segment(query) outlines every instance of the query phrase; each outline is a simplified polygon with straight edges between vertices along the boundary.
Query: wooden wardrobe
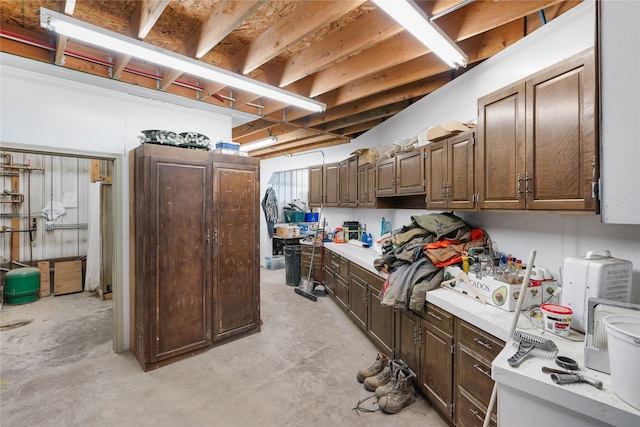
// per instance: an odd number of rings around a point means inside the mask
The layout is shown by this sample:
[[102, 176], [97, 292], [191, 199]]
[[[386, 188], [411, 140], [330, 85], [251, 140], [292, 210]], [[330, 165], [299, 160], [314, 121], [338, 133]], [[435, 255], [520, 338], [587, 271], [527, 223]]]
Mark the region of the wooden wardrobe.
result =
[[225, 342], [260, 330], [259, 279], [259, 161], [253, 158], [161, 145], [143, 144], [130, 152], [131, 322], [131, 350], [145, 370], [156, 368]]

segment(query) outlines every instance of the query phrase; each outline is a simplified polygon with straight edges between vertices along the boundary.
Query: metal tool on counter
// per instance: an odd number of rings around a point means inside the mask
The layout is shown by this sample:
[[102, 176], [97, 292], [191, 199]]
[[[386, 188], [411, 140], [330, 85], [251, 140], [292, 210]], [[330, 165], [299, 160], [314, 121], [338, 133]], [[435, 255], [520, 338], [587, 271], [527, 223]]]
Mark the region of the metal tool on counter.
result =
[[579, 382], [584, 382], [590, 384], [598, 389], [602, 389], [603, 385], [602, 381], [591, 378], [577, 373], [560, 370], [546, 367], [542, 367], [542, 373], [551, 373], [551, 378], [553, 382], [560, 385], [565, 384]]
[[515, 354], [507, 360], [510, 366], [517, 367], [525, 357], [531, 354], [538, 356], [538, 357], [551, 358], [555, 357], [558, 351], [558, 348], [552, 340], [540, 337], [523, 332], [519, 330], [515, 330], [512, 337], [513, 341], [519, 343], [518, 348]]

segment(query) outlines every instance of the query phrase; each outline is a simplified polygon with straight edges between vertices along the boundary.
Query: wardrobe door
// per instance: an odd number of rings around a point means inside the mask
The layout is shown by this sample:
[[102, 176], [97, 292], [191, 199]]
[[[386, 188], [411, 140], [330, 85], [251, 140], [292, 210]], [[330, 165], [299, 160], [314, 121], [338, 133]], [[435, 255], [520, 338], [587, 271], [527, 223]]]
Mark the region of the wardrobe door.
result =
[[213, 340], [219, 340], [259, 327], [259, 200], [258, 167], [250, 165], [214, 163], [214, 184], [213, 195], [214, 215], [213, 252], [212, 256], [214, 272], [213, 279]]
[[205, 161], [181, 159], [176, 161], [170, 156], [153, 156], [148, 159], [144, 173], [144, 180], [147, 184], [144, 195], [147, 204], [140, 209], [140, 226], [145, 229], [143, 251], [144, 249], [143, 275], [139, 281], [139, 313], [145, 317], [148, 325], [148, 333], [144, 339], [149, 347], [148, 368], [151, 364], [209, 346], [211, 341], [211, 311], [210, 307], [211, 285], [210, 255], [206, 236], [211, 217], [210, 197], [212, 167]]

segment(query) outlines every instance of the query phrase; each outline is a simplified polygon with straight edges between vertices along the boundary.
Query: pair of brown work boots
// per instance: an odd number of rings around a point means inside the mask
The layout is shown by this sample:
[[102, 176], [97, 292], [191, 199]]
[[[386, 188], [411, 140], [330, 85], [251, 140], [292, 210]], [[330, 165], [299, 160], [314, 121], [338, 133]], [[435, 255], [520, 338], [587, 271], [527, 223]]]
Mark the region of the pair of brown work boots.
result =
[[383, 353], [379, 353], [376, 359], [372, 365], [365, 369], [358, 371], [357, 376], [357, 380], [364, 384], [365, 389], [369, 391], [374, 391], [378, 401], [378, 407], [384, 412], [393, 414], [398, 412], [403, 408], [411, 404], [416, 400], [411, 382], [414, 376], [406, 364], [399, 360], [392, 359]]

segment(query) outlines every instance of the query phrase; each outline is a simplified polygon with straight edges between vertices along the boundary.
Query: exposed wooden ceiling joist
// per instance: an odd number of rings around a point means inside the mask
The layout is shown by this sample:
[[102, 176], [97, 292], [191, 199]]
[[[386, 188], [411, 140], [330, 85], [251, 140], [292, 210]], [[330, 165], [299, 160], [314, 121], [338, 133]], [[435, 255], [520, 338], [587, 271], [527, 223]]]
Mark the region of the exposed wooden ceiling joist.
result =
[[[250, 154], [265, 158], [342, 144], [383, 122], [409, 105], [463, 74], [466, 70], [451, 70], [370, 1], [360, 0], [305, 1], [301, 0], [144, 0], [132, 2], [116, 2], [108, 0], [33, 0], [28, 2], [0, 1], [0, 50], [130, 84], [138, 85], [262, 116], [259, 120], [233, 129], [232, 140], [245, 144], [272, 135], [278, 136], [279, 143], [273, 148], [258, 150]], [[582, 0], [531, 0], [515, 1], [417, 0], [417, 4], [431, 16], [436, 16], [435, 22], [468, 55], [471, 68], [542, 27], [539, 11], [544, 11], [548, 23], [580, 4]], [[59, 36], [39, 27], [39, 6], [73, 15], [78, 19], [204, 62], [325, 103], [328, 109], [323, 113], [311, 113], [278, 100], [260, 98], [260, 94], [242, 92], [215, 82], [200, 80], [177, 71], [151, 65], [130, 57]]]

